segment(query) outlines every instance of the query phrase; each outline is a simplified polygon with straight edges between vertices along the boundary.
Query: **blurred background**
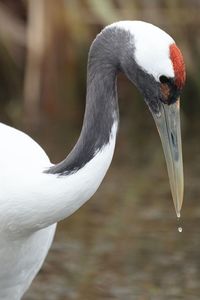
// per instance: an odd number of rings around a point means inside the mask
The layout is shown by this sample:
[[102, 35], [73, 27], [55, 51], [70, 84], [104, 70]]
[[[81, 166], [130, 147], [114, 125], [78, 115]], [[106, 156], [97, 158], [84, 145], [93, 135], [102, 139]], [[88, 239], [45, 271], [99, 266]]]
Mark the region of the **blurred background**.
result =
[[[161, 145], [151, 116], [140, 95], [124, 76], [120, 75], [118, 82], [121, 121], [116, 150], [112, 165], [100, 189], [88, 203], [72, 216], [59, 224], [53, 246], [43, 267], [26, 295], [24, 300], [55, 300], [59, 299], [94, 300], [108, 299], [131, 300], [200, 299], [200, 188], [199, 184], [200, 170], [200, 33], [200, 1], [196, 0], [56, 0], [0, 0], [0, 121], [21, 129], [32, 136], [47, 152], [52, 162], [57, 162], [64, 158], [78, 138], [82, 124], [85, 102], [87, 56], [90, 45], [98, 32], [106, 25], [118, 20], [128, 19], [133, 20], [138, 19], [153, 23], [171, 34], [181, 49], [186, 60], [187, 80], [181, 102], [182, 134], [185, 177], [185, 197], [181, 220], [177, 221], [174, 210]], [[183, 227], [182, 234], [177, 231], [178, 225]]]

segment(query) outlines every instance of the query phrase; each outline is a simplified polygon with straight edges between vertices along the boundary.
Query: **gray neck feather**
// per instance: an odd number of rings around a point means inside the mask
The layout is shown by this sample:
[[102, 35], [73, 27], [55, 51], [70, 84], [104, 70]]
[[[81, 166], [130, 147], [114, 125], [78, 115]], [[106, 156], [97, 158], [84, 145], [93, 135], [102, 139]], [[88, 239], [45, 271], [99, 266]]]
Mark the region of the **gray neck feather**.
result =
[[117, 88], [116, 81], [118, 71], [121, 69], [120, 56], [123, 61], [122, 51], [129, 36], [126, 36], [124, 31], [116, 28], [109, 28], [100, 33], [94, 41], [90, 49], [88, 62], [87, 85], [87, 89], [86, 106], [82, 130], [79, 138], [73, 149], [64, 161], [50, 168], [47, 173], [62, 175], [66, 175], [77, 171], [93, 158], [99, 150], [109, 142], [112, 127], [114, 122], [118, 122], [119, 118], [118, 109]]

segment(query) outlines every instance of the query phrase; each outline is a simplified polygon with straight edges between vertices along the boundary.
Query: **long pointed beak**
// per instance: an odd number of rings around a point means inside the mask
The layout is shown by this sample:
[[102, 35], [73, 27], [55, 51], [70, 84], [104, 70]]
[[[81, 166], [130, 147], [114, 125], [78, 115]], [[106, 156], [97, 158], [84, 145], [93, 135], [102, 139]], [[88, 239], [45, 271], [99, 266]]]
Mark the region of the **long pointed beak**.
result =
[[177, 216], [180, 217], [180, 213], [183, 201], [184, 179], [183, 171], [182, 150], [181, 137], [180, 120], [179, 103], [179, 99], [173, 104], [169, 105], [162, 103], [161, 107], [161, 111], [159, 115], [153, 114], [154, 119], [159, 132], [165, 156], [167, 167], [170, 184], [172, 196]]

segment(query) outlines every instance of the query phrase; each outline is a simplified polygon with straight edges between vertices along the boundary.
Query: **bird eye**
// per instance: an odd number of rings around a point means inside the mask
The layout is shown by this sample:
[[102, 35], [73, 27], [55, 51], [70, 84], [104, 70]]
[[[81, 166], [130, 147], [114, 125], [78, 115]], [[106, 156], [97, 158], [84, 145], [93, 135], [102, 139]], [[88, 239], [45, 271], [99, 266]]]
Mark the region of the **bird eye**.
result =
[[164, 84], [164, 83], [168, 83], [170, 81], [169, 78], [163, 75], [159, 77], [160, 82]]

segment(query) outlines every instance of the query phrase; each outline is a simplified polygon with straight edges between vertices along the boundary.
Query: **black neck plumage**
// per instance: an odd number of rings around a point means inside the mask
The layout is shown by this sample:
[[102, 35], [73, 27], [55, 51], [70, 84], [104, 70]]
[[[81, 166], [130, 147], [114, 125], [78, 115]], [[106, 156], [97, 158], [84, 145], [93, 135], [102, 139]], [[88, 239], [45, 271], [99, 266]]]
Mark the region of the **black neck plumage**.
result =
[[109, 142], [112, 127], [115, 122], [118, 123], [118, 111], [117, 88], [116, 78], [119, 67], [117, 57], [113, 56], [114, 51], [112, 51], [109, 39], [104, 40], [101, 36], [97, 36], [96, 40], [93, 43], [90, 50], [88, 64], [87, 89], [86, 106], [82, 130], [79, 139], [70, 153], [62, 162], [50, 168], [47, 173], [62, 175], [67, 175], [75, 172], [82, 168], [87, 163]]

